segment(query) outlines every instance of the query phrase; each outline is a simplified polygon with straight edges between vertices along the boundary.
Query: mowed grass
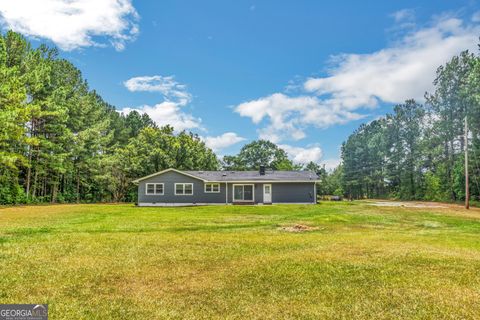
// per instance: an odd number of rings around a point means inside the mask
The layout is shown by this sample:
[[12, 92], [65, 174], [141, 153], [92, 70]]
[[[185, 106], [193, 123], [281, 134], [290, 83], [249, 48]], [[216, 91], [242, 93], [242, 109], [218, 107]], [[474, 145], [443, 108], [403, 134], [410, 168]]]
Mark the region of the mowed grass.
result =
[[[48, 303], [51, 319], [286, 319], [471, 319], [480, 318], [480, 209], [467, 211], [459, 207], [433, 208], [376, 207], [364, 202], [324, 203], [317, 205], [227, 206], [173, 208], [141, 208], [130, 205], [65, 205], [20, 207], [0, 209], [0, 303]], [[295, 233], [283, 231], [280, 227], [302, 224], [318, 228], [309, 232]]]

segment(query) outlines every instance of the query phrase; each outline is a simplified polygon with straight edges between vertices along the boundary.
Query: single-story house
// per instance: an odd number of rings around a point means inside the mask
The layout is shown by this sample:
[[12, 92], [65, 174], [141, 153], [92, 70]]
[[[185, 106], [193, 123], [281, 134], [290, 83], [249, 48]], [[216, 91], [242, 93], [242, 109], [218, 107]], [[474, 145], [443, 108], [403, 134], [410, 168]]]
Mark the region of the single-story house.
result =
[[286, 171], [266, 170], [262, 166], [259, 171], [183, 171], [170, 168], [138, 179], [132, 182], [138, 184], [138, 206], [173, 206], [196, 205], [229, 204], [257, 204], [290, 203], [312, 204], [316, 203], [316, 185], [319, 181], [317, 175], [310, 171]]

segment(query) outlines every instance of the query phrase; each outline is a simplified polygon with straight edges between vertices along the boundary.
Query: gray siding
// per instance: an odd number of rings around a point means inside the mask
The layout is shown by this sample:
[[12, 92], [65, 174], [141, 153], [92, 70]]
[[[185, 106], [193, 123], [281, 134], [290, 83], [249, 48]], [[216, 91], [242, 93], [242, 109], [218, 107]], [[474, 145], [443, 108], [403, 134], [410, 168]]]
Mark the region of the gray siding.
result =
[[[274, 182], [266, 184], [271, 184], [272, 188], [272, 203], [313, 203], [315, 200], [315, 188], [313, 182], [303, 183], [279, 183]], [[254, 197], [255, 203], [263, 203], [263, 183], [254, 183]], [[228, 202], [232, 204], [233, 194], [233, 184], [243, 184], [241, 183], [228, 183]]]
[[311, 203], [315, 202], [315, 190], [314, 183], [272, 183], [272, 201], [275, 203]]
[[[225, 203], [225, 183], [220, 183], [220, 193], [204, 193], [204, 182], [201, 180], [183, 175], [173, 171], [170, 171], [163, 174], [155, 176], [145, 180], [140, 181], [138, 187], [138, 202], [141, 203]], [[145, 195], [146, 183], [164, 183], [164, 195]], [[193, 183], [193, 195], [175, 195], [174, 188], [175, 183]]]
[[[174, 171], [170, 171], [163, 174], [159, 175], [140, 181], [138, 187], [138, 203], [156, 203], [160, 204], [165, 203], [217, 203], [221, 204], [226, 202], [226, 187], [224, 182], [220, 183], [220, 193], [204, 193], [204, 186], [205, 183], [201, 180], [178, 173]], [[298, 182], [286, 183], [271, 182], [273, 183], [267, 183], [272, 185], [272, 203], [313, 203], [315, 200], [315, 190], [313, 182], [302, 183]], [[193, 195], [174, 195], [174, 187], [175, 183], [193, 183]], [[164, 195], [145, 195], [146, 183], [164, 183]], [[263, 203], [263, 183], [254, 183], [254, 199], [255, 203]], [[233, 197], [233, 184], [241, 184], [243, 183], [228, 182], [228, 203], [232, 203]]]

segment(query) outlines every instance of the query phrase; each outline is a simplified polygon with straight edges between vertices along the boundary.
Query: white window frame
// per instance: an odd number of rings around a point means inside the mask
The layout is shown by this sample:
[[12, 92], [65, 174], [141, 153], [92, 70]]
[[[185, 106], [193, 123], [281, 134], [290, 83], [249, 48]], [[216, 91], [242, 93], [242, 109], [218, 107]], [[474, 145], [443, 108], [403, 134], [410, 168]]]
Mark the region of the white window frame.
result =
[[[255, 202], [255, 184], [233, 184], [232, 187], [232, 201], [235, 202]], [[235, 199], [235, 186], [242, 186], [244, 189], [244, 186], [252, 186], [252, 200], [241, 200]], [[244, 192], [243, 193], [244, 195]]]
[[[145, 195], [150, 195], [148, 196], [157, 195], [164, 195], [165, 188], [164, 183], [146, 183], [145, 190]], [[148, 185], [154, 185], [154, 193], [148, 193]], [[157, 193], [157, 185], [162, 185], [162, 191], [161, 193]]]
[[[204, 186], [204, 192], [207, 193], [220, 193], [220, 183], [205, 183]], [[211, 190], [209, 191], [207, 191], [207, 185], [210, 185], [211, 186]], [[216, 191], [213, 190], [213, 187], [214, 185], [218, 187], [218, 190]]]
[[[192, 196], [193, 194], [193, 183], [175, 183], [174, 186], [174, 194], [177, 196]], [[185, 186], [187, 185], [191, 185], [192, 194], [185, 194]], [[183, 185], [183, 193], [177, 193], [177, 185]]]

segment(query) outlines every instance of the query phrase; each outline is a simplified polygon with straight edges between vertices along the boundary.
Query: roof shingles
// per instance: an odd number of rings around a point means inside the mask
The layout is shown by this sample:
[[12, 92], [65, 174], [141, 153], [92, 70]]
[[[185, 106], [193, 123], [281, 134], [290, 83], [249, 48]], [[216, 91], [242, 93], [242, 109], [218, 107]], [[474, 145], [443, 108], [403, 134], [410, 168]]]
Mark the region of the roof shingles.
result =
[[265, 175], [260, 175], [259, 171], [182, 171], [188, 174], [204, 180], [219, 182], [224, 181], [228, 182], [233, 181], [286, 181], [290, 182], [301, 181], [314, 181], [318, 180], [318, 176], [313, 171], [266, 171]]

